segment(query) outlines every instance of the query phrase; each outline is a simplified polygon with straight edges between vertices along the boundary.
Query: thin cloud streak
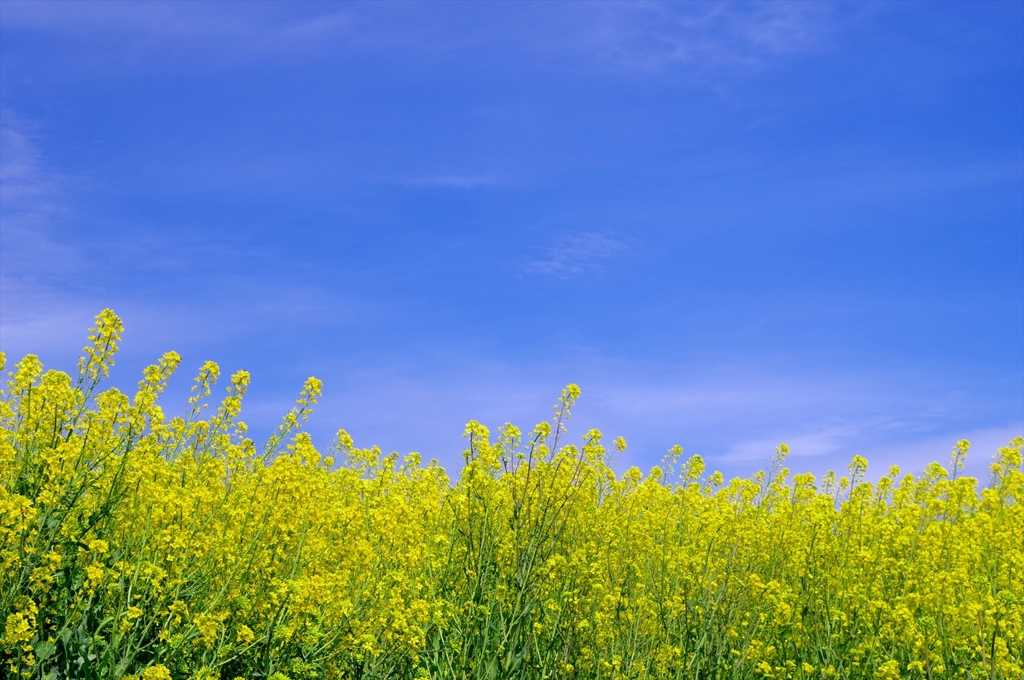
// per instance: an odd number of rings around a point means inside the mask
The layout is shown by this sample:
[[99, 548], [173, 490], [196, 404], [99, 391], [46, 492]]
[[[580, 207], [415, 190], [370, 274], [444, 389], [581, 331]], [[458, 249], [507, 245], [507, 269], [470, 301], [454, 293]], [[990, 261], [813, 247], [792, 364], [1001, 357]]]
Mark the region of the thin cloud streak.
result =
[[413, 186], [467, 189], [482, 187], [493, 187], [501, 184], [497, 178], [491, 176], [470, 174], [464, 175], [433, 175], [409, 180], [407, 183]]

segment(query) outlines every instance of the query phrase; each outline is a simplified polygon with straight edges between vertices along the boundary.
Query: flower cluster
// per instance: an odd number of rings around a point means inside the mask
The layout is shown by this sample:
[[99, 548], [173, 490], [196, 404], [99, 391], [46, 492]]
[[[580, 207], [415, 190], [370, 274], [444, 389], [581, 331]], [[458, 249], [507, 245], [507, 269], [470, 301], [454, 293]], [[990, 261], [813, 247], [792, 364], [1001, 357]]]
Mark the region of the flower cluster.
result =
[[566, 424], [580, 389], [567, 387], [552, 419], [526, 434], [508, 424], [494, 435], [476, 421], [468, 424], [464, 468], [454, 482], [435, 461], [356, 447], [344, 430], [324, 456], [300, 428], [320, 398], [321, 384], [312, 377], [274, 435], [259, 448], [239, 418], [249, 374], [233, 374], [221, 402], [206, 410], [220, 375], [216, 364], [203, 365], [183, 416], [167, 419], [157, 400], [181, 359], [172, 351], [146, 370], [134, 396], [98, 386], [109, 373], [123, 327], [108, 309], [98, 316], [76, 376], [44, 368], [28, 355], [10, 373], [0, 400], [0, 604], [2, 674], [14, 678], [268, 679], [341, 678], [525, 678], [922, 678], [1021, 678], [1024, 674], [1024, 517], [1020, 438], [998, 452], [987, 485], [961, 474], [968, 444], [959, 442], [948, 465], [931, 464], [918, 476], [892, 469], [876, 483], [865, 482], [866, 459], [855, 457], [846, 476], [790, 474], [781, 445], [768, 471], [728, 482], [679, 450], [646, 475], [634, 468], [618, 475], [609, 467], [600, 431], [589, 431], [578, 446], [567, 441]]

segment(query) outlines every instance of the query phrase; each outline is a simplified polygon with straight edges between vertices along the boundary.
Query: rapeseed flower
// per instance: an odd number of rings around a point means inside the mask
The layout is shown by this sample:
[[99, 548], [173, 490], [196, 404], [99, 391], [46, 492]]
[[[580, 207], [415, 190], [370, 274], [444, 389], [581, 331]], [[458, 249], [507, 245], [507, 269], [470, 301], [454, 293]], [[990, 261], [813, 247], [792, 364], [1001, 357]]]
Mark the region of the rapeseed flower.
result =
[[[1018, 679], [1024, 676], [1024, 479], [1019, 438], [997, 452], [986, 485], [961, 473], [969, 445], [957, 441], [948, 465], [931, 464], [918, 476], [892, 468], [876, 483], [867, 482], [868, 459], [855, 456], [844, 476], [790, 474], [785, 444], [761, 474], [730, 480], [675, 446], [659, 468], [614, 473], [597, 429], [572, 442], [566, 427], [581, 390], [573, 384], [562, 392], [552, 419], [531, 429], [466, 425], [465, 466], [455, 480], [435, 461], [360, 448], [343, 429], [323, 456], [302, 428], [323, 392], [320, 380], [307, 379], [297, 402], [265, 444], [257, 447], [240, 415], [251, 376], [243, 370], [232, 375], [219, 403], [211, 403], [221, 373], [212, 361], [202, 365], [183, 415], [167, 419], [158, 400], [182, 359], [171, 351], [145, 370], [134, 396], [103, 388], [124, 330], [119, 318], [107, 309], [98, 316], [76, 376], [49, 370], [31, 354], [17, 363], [0, 393], [0, 648], [5, 676], [177, 680], [188, 678], [474, 678], [792, 678]], [[620, 454], [627, 446], [620, 436], [611, 442]]]

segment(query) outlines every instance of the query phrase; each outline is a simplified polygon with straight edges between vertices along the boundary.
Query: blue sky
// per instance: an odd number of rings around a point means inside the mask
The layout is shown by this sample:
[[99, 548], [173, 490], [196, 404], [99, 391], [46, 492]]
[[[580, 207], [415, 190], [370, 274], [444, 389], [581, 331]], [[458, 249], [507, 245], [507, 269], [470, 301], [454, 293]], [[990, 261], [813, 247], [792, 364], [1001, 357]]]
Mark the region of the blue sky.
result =
[[457, 470], [465, 421], [528, 426], [546, 417], [562, 386], [576, 381], [584, 390], [571, 429], [598, 428], [631, 444], [615, 466], [655, 465], [674, 443], [730, 474], [749, 474], [765, 464], [778, 441], [792, 445], [792, 467], [820, 472], [864, 453], [875, 471], [945, 459], [958, 437], [975, 443], [974, 472], [1024, 424], [1024, 2], [845, 3], [24, 3], [5, 0], [0, 11], [0, 163], [0, 344], [12, 360], [32, 351], [51, 367], [71, 369], [94, 313], [111, 306], [126, 320], [124, 349], [112, 382], [130, 388], [144, 365], [173, 348], [185, 358], [165, 407], [174, 412], [202, 360], [250, 370], [254, 380], [244, 411], [256, 434], [267, 434], [310, 374], [325, 380], [325, 395], [309, 429], [322, 445], [342, 426], [361, 444], [421, 453]]

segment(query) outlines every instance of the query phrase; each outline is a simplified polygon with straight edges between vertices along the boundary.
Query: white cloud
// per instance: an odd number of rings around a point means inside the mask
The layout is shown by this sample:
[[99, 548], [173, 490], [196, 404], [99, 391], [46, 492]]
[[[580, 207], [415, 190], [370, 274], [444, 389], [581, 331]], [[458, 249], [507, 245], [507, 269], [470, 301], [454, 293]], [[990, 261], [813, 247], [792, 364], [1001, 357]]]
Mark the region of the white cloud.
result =
[[628, 239], [606, 232], [583, 232], [565, 236], [548, 247], [541, 257], [525, 264], [523, 268], [525, 272], [567, 278], [604, 271], [612, 259], [624, 255], [629, 249], [631, 243]]
[[955, 441], [968, 438], [972, 446], [965, 473], [984, 479], [993, 452], [1024, 431], [1024, 423], [977, 425], [979, 418], [935, 419], [926, 413], [932, 396], [906, 389], [915, 382], [906, 374], [851, 372], [799, 375], [793, 366], [759, 370], [754, 360], [740, 368], [712, 364], [689, 368], [662, 361], [646, 366], [637, 361], [587, 357], [579, 362], [563, 355], [549, 362], [523, 367], [512, 362], [484, 359], [452, 350], [450, 355], [427, 350], [415, 357], [372, 359], [355, 367], [343, 361], [319, 367], [317, 374], [329, 388], [316, 427], [347, 427], [360, 442], [402, 451], [415, 449], [442, 460], [453, 472], [459, 470], [462, 424], [474, 418], [494, 429], [509, 420], [527, 431], [533, 424], [551, 416], [551, 407], [565, 383], [578, 382], [584, 391], [573, 412], [568, 441], [575, 442], [590, 428], [600, 429], [608, 440], [623, 434], [630, 448], [614, 462], [619, 472], [634, 464], [644, 469], [658, 463], [672, 444], [682, 444], [687, 455], [702, 454], [709, 468], [744, 477], [766, 467], [780, 442], [790, 445], [789, 467], [795, 472], [845, 471], [853, 455], [863, 455], [870, 461], [869, 478], [876, 479], [895, 463], [905, 472], [919, 473], [931, 460], [946, 464]]
[[[869, 479], [876, 479], [886, 473], [890, 465], [897, 464], [904, 473], [919, 473], [931, 462], [948, 463], [955, 443], [964, 438], [972, 446], [963, 472], [978, 477], [983, 482], [987, 479], [988, 467], [997, 451], [1015, 437], [1024, 435], [1024, 423], [915, 437], [889, 431], [885, 424], [875, 419], [766, 438], [740, 441], [730, 446], [724, 454], [714, 457], [714, 461], [727, 465], [749, 461], [763, 463], [769, 460], [777, 445], [784, 442], [790, 447], [790, 467], [799, 472], [808, 465], [820, 472], [829, 467], [842, 473], [853, 456], [862, 455], [869, 460]], [[894, 434], [903, 441], [894, 442], [889, 439]]]
[[999, 448], [1006, 446], [1015, 437], [1024, 436], [1024, 422], [997, 427], [974, 429], [942, 435], [934, 435], [911, 439], [897, 443], [889, 442], [876, 444], [869, 447], [859, 447], [847, 446], [848, 458], [859, 453], [869, 460], [871, 477], [876, 478], [885, 473], [889, 465], [898, 464], [904, 473], [918, 473], [929, 463], [938, 462], [946, 466], [956, 441], [966, 439], [971, 445], [964, 471], [968, 475], [978, 477], [982, 484], [988, 480], [989, 467]]
[[776, 439], [768, 438], [738, 442], [731, 445], [726, 452], [717, 459], [724, 461], [765, 461], [780, 443], [788, 444], [792, 456], [801, 457], [833, 456], [842, 451], [846, 441], [858, 433], [857, 428], [849, 425], [828, 427], [821, 430], [806, 432]]

